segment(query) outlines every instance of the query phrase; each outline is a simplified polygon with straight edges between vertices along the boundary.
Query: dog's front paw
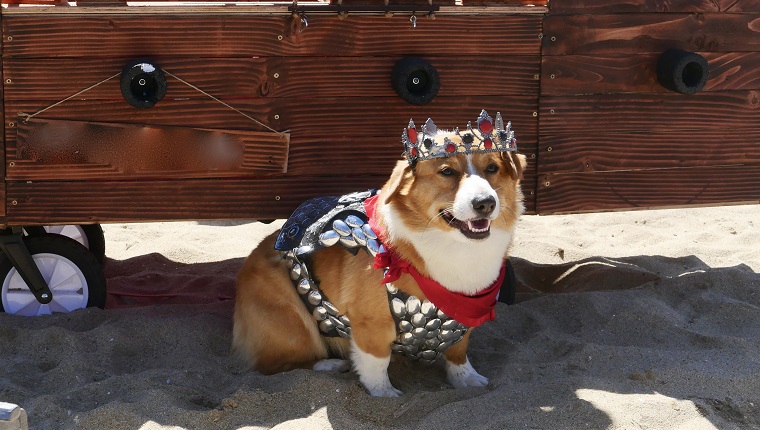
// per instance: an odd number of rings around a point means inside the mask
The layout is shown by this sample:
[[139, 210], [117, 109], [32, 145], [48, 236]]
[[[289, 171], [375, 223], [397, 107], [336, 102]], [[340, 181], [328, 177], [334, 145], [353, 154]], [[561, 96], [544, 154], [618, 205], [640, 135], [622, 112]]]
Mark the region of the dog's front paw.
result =
[[399, 397], [404, 394], [399, 390], [395, 388], [389, 383], [387, 385], [375, 387], [370, 387], [365, 384], [365, 388], [366, 388], [370, 395], [377, 397]]
[[447, 360], [446, 363], [447, 377], [450, 384], [456, 388], [473, 387], [485, 387], [488, 383], [488, 379], [480, 374], [473, 368], [468, 358], [465, 363], [460, 365], [455, 364]]

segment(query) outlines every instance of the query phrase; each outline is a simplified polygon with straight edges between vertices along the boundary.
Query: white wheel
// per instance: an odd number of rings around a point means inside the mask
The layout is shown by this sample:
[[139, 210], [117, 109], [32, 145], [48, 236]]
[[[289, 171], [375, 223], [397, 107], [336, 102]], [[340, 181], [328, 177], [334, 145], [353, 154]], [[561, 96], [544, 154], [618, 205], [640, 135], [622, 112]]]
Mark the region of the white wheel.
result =
[[[82, 225], [47, 225], [40, 227], [48, 234], [56, 234], [70, 238], [75, 240], [90, 250], [90, 251], [98, 260], [102, 265], [105, 260], [105, 239], [102, 227], [98, 224], [84, 224]], [[31, 227], [24, 228], [24, 234], [34, 235], [37, 234]]]
[[47, 236], [24, 239], [34, 261], [48, 285], [53, 297], [49, 304], [40, 304], [14, 266], [7, 259], [0, 264], [0, 277], [2, 284], [0, 295], [1, 310], [7, 313], [24, 316], [48, 315], [54, 312], [66, 313], [89, 306], [103, 306], [105, 302], [105, 280], [100, 265], [92, 254], [80, 244], [66, 237], [54, 235]]
[[46, 232], [52, 234], [59, 234], [70, 238], [75, 240], [83, 245], [89, 249], [90, 247], [88, 238], [83, 229], [81, 225], [55, 225], [53, 226], [43, 226]]
[[46, 315], [55, 312], [67, 312], [86, 307], [89, 297], [89, 290], [83, 274], [79, 268], [66, 258], [55, 254], [44, 253], [32, 256], [53, 294], [53, 300], [47, 304], [39, 303], [16, 269], [14, 267], [5, 277], [2, 287], [2, 305], [7, 313], [28, 316]]

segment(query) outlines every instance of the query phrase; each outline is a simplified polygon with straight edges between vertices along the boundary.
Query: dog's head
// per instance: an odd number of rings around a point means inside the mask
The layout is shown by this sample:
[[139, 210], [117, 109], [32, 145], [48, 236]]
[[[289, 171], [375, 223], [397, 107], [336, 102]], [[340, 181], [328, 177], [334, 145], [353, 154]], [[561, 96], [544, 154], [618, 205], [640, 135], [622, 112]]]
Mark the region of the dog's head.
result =
[[[525, 156], [514, 152], [491, 152], [489, 153], [458, 154], [447, 157], [423, 160], [412, 165], [405, 161], [399, 161], [383, 190], [384, 202], [388, 204], [393, 202], [406, 226], [415, 231], [434, 229], [450, 232], [452, 237], [462, 241], [476, 241], [489, 238], [493, 229], [510, 230], [523, 210], [522, 195], [519, 184], [526, 162]], [[447, 139], [456, 143], [461, 143], [461, 136], [452, 133], [440, 132], [434, 137], [437, 144]]]

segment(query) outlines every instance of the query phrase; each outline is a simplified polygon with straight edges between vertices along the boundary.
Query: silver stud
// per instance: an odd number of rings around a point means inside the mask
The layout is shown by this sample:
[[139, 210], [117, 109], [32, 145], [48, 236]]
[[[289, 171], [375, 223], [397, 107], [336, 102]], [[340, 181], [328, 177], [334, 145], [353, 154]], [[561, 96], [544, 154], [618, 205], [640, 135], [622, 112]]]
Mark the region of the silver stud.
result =
[[328, 333], [334, 329], [335, 328], [334, 324], [331, 320], [327, 319], [320, 322], [319, 325], [320, 330], [324, 333]]
[[347, 329], [348, 328], [350, 327], [350, 322], [349, 318], [345, 315], [343, 315], [339, 317], [339, 319]]
[[364, 224], [361, 228], [367, 238], [372, 239], [378, 239], [378, 235], [374, 232], [369, 224]]
[[339, 329], [344, 330], [346, 327], [339, 319], [333, 316], [329, 316], [328, 318], [336, 328], [337, 329]]
[[399, 344], [393, 344], [392, 347], [392, 351], [396, 353], [403, 354], [405, 353], [405, 349], [403, 345]]
[[421, 307], [421, 303], [419, 299], [416, 296], [412, 296], [407, 300], [406, 305], [407, 312], [411, 314], [415, 314], [419, 312]]
[[389, 293], [394, 295], [398, 293], [398, 289], [393, 286], [392, 284], [388, 283], [386, 283], [386, 288]]
[[409, 321], [403, 320], [399, 322], [398, 327], [399, 325], [399, 329], [402, 333], [411, 332], [414, 328], [414, 327]]
[[421, 308], [421, 310], [422, 314], [429, 318], [434, 316], [436, 314], [437, 308], [430, 302], [426, 300], [422, 303]]
[[336, 330], [340, 337], [348, 339], [351, 337], [349, 332], [343, 329], [337, 328], [336, 329]]
[[400, 318], [404, 318], [406, 315], [406, 306], [405, 306], [403, 301], [397, 298], [394, 298], [391, 302], [391, 310], [396, 317]]
[[313, 310], [312, 314], [316, 321], [321, 321], [325, 320], [328, 316], [327, 312], [322, 306], [318, 306]]
[[340, 243], [345, 247], [350, 248], [354, 248], [358, 246], [357, 242], [356, 242], [352, 236], [344, 236], [339, 239]]
[[399, 336], [399, 340], [402, 345], [407, 346], [411, 345], [414, 341], [414, 336], [410, 333], [404, 333]]
[[424, 348], [428, 350], [432, 350], [436, 349], [440, 342], [437, 338], [427, 338], [427, 339], [424, 344]]
[[448, 319], [448, 317], [444, 312], [439, 309], [437, 313], [437, 317], [440, 319], [444, 320]]
[[331, 303], [327, 301], [323, 301], [322, 305], [330, 315], [337, 316], [339, 313], [338, 309]]
[[301, 265], [299, 264], [294, 264], [290, 271], [290, 276], [292, 280], [296, 280], [300, 277], [301, 273]]
[[430, 331], [439, 329], [441, 326], [441, 320], [437, 319], [430, 319], [425, 326], [426, 329]]
[[320, 244], [326, 247], [334, 246], [338, 241], [340, 236], [336, 231], [332, 230], [328, 230], [319, 235], [319, 240]]
[[435, 329], [433, 330], [428, 330], [428, 334], [426, 337], [429, 339], [438, 337], [440, 333], [440, 331], [439, 329]]
[[411, 319], [411, 323], [416, 327], [423, 327], [427, 324], [427, 319], [423, 314], [419, 313], [418, 314], [414, 314]]
[[458, 337], [456, 333], [456, 332], [449, 330], [441, 330], [441, 334], [440, 332], [439, 337], [442, 341], [452, 341]]
[[317, 291], [310, 291], [307, 297], [309, 303], [313, 305], [319, 305], [322, 301], [322, 295]]
[[443, 330], [447, 330], [449, 331], [458, 328], [459, 323], [456, 320], [450, 319], [442, 323], [441, 327]]
[[335, 220], [333, 223], [333, 227], [334, 231], [338, 233], [341, 236], [348, 236], [352, 233], [350, 228], [344, 221], [340, 220]]
[[437, 358], [438, 354], [436, 351], [428, 350], [424, 351], [422, 351], [419, 355], [421, 359], [432, 361], [433, 361]]
[[417, 339], [425, 339], [428, 333], [426, 329], [419, 327], [421, 328], [416, 328], [412, 331], [412, 335]]
[[376, 239], [369, 239], [368, 238], [366, 247], [370, 255], [374, 257], [379, 251], [380, 246]]
[[361, 246], [365, 246], [367, 243], [367, 238], [363, 232], [360, 228], [353, 228], [352, 231], [352, 236], [356, 242], [357, 243]]
[[297, 289], [298, 293], [302, 295], [306, 294], [307, 293], [311, 290], [312, 285], [310, 280], [308, 279], [301, 279], [298, 284]]
[[350, 337], [352, 333], [352, 331], [351, 327], [346, 327], [344, 331], [345, 331], [348, 336]]
[[349, 215], [346, 219], [345, 221], [348, 226], [354, 228], [360, 227], [365, 224], [363, 220], [362, 220], [358, 217], [354, 215]]
[[448, 348], [452, 346], [452, 342], [450, 341], [443, 341], [445, 342], [441, 342], [436, 349], [439, 352], [443, 352], [447, 350]]

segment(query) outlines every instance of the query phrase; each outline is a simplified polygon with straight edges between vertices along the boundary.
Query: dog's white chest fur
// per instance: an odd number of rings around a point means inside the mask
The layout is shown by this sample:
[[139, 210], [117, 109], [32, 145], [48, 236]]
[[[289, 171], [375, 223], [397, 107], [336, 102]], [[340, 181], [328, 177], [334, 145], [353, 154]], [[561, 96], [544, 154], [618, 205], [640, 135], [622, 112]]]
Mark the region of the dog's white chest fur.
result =
[[460, 231], [443, 231], [432, 227], [423, 231], [416, 231], [409, 228], [392, 208], [393, 203], [379, 207], [387, 227], [387, 234], [391, 240], [404, 240], [412, 243], [424, 262], [430, 277], [451, 291], [468, 295], [473, 295], [490, 286], [498, 278], [507, 251], [512, 241], [512, 231], [493, 229], [489, 237], [482, 240], [462, 241]]

